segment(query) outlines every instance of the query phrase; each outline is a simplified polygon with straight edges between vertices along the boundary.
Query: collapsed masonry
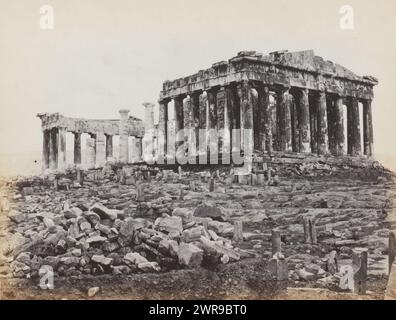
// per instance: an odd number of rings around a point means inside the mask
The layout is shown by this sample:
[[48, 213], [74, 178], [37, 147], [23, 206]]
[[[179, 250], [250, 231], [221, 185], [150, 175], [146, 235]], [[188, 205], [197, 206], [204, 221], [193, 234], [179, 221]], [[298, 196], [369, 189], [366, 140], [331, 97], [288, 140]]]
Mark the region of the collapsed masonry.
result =
[[[229, 60], [216, 63], [210, 68], [184, 78], [164, 82], [159, 101], [159, 124], [154, 124], [154, 103], [145, 103], [145, 122], [133, 117], [128, 118], [128, 110], [120, 110], [121, 120], [87, 120], [66, 118], [58, 114], [40, 114], [44, 136], [43, 157], [44, 169], [64, 168], [66, 160], [65, 132], [70, 131], [75, 133], [74, 164], [81, 164], [81, 133], [89, 133], [91, 138], [87, 140], [87, 167], [100, 167], [112, 154], [112, 136], [120, 135], [119, 161], [123, 163], [138, 162], [142, 157], [147, 162], [174, 158], [175, 150], [185, 141], [189, 154], [195, 156], [202, 152], [210, 153], [212, 142], [207, 133], [216, 130], [215, 144], [219, 152], [225, 154], [235, 152], [234, 145], [244, 154], [253, 150], [270, 154], [274, 151], [355, 156], [361, 155], [363, 142], [363, 154], [369, 157], [373, 155], [373, 133], [371, 105], [373, 97], [373, 87], [379, 82], [373, 77], [356, 75], [344, 67], [315, 55], [312, 50], [297, 52], [277, 51], [265, 56], [254, 51], [243, 51]], [[133, 162], [128, 154], [128, 136], [136, 137], [129, 155], [136, 156]], [[198, 136], [202, 130], [207, 134], [203, 142]], [[170, 116], [169, 107], [173, 107], [173, 120]], [[360, 103], [363, 115], [360, 123]], [[363, 137], [360, 131], [363, 126]]]

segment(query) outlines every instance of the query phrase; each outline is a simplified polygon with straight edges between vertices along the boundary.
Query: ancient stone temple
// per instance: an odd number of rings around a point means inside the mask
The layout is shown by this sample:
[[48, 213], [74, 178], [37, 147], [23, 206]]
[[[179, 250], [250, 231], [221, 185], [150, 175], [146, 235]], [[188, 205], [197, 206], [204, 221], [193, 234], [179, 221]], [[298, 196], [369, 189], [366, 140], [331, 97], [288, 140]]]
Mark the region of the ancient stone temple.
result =
[[66, 158], [66, 134], [69, 132], [74, 135], [74, 165], [78, 166], [82, 164], [82, 158], [81, 137], [83, 133], [87, 135], [85, 142], [86, 162], [85, 166], [89, 168], [102, 167], [109, 158], [113, 158], [113, 136], [119, 136], [119, 155], [118, 160], [123, 163], [134, 162], [138, 162], [142, 160], [142, 139], [144, 135], [144, 129], [143, 122], [139, 119], [134, 117], [128, 116], [130, 110], [120, 110], [120, 119], [112, 120], [96, 120], [65, 117], [58, 113], [51, 114], [45, 113], [36, 115], [42, 120], [43, 142], [43, 170], [50, 169], [64, 169], [67, 167]]
[[[219, 137], [219, 144], [223, 150], [230, 150], [230, 145], [235, 138], [230, 131], [238, 128], [241, 135], [246, 129], [250, 129], [255, 150], [270, 153], [274, 151], [358, 156], [362, 154], [370, 157], [373, 153], [373, 134], [371, 105], [373, 98], [373, 87], [379, 82], [373, 76], [358, 76], [342, 66], [314, 55], [312, 50], [298, 52], [277, 51], [265, 56], [253, 51], [244, 51], [229, 60], [216, 63], [210, 68], [189, 76], [171, 81], [164, 81], [159, 101], [159, 136], [164, 136], [165, 142], [162, 151], [166, 155], [170, 136], [182, 129], [216, 129], [223, 133]], [[169, 119], [169, 107], [173, 107], [174, 119]], [[359, 120], [361, 111], [363, 121]]]

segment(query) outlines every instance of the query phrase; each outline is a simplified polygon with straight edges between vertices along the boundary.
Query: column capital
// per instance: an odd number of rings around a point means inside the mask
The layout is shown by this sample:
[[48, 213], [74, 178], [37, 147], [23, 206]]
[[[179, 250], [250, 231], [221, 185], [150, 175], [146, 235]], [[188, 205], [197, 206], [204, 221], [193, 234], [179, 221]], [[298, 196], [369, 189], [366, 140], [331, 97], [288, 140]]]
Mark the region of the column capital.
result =
[[155, 104], [150, 102], [145, 102], [141, 104], [146, 108], [154, 108], [155, 106]]
[[221, 87], [219, 86], [213, 86], [215, 87], [210, 87], [206, 89], [206, 91], [207, 93], [216, 94], [219, 90]]
[[158, 102], [160, 104], [167, 104], [173, 99], [169, 98], [161, 98], [163, 99], [159, 99]]
[[179, 94], [181, 95], [176, 95], [171, 97], [171, 99], [179, 101], [183, 101], [186, 96], [186, 94]]
[[121, 109], [120, 108], [119, 113], [122, 119], [126, 119], [127, 118], [130, 111], [129, 109]]
[[360, 101], [360, 102], [368, 104], [370, 103], [371, 104], [373, 100], [372, 98], [366, 98], [368, 99], [362, 98], [358, 100]]
[[190, 97], [198, 97], [205, 91], [201, 90], [195, 90], [197, 91], [193, 91], [189, 93]]
[[248, 80], [242, 80], [238, 82], [237, 83], [237, 87], [240, 88], [250, 86], [252, 86], [252, 81]]
[[279, 91], [283, 93], [288, 92], [291, 88], [291, 86], [287, 85], [277, 85], [275, 91], [278, 92], [279, 92]]

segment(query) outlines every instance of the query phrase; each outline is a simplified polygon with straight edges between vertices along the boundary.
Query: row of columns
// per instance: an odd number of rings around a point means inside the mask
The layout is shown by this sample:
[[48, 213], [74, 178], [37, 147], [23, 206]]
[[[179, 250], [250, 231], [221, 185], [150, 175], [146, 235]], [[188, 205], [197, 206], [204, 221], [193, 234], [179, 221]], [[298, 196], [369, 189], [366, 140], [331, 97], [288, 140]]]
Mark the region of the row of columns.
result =
[[[329, 94], [324, 91], [311, 91], [303, 88], [275, 87], [276, 101], [274, 108], [270, 101], [270, 88], [263, 83], [252, 83], [248, 80], [236, 84], [174, 97], [174, 128], [176, 132], [184, 128], [222, 130], [223, 134], [218, 138], [219, 150], [228, 151], [232, 140], [231, 129], [240, 129], [241, 150], [244, 150], [246, 141], [254, 144], [254, 148], [271, 153], [273, 149], [278, 151], [342, 155], [345, 154], [344, 147], [347, 142], [347, 154], [355, 156], [360, 155], [362, 151], [360, 136], [359, 101], [356, 97], [345, 97]], [[373, 134], [371, 104], [371, 100], [361, 100], [363, 105], [363, 153], [370, 157], [373, 153]], [[171, 123], [168, 118], [168, 105], [170, 98], [159, 101], [159, 119], [158, 128], [164, 137], [165, 141], [170, 133], [169, 127]], [[347, 108], [347, 138], [344, 133], [344, 118], [343, 113], [344, 103]], [[249, 131], [254, 133], [247, 140], [243, 138], [245, 129], [254, 129]]]
[[[64, 128], [54, 128], [43, 131], [43, 169], [65, 169], [67, 164], [66, 161], [66, 133], [68, 131]], [[113, 158], [113, 136], [99, 132], [95, 133], [87, 133], [90, 135], [86, 139], [86, 168], [103, 167], [107, 159]], [[142, 157], [142, 139], [138, 137], [133, 137], [129, 140], [128, 127], [128, 116], [129, 110], [120, 110], [121, 117], [120, 122], [119, 155], [119, 161], [125, 163], [140, 162]], [[74, 164], [78, 166], [82, 164], [81, 139], [81, 132], [73, 132], [74, 136]]]

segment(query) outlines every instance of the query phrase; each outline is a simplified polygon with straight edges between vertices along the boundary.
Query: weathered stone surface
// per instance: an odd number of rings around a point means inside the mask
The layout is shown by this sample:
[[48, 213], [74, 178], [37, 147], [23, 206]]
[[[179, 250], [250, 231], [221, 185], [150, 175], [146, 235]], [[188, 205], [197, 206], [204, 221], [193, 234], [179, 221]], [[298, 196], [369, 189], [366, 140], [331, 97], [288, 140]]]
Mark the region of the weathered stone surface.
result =
[[199, 241], [200, 237], [202, 236], [206, 236], [207, 234], [203, 226], [198, 226], [193, 228], [187, 229], [184, 230], [181, 236], [181, 240], [184, 242], [188, 242]]
[[203, 217], [201, 218], [208, 217], [214, 219], [214, 220], [225, 221], [227, 220], [227, 218], [220, 208], [211, 206], [202, 205], [197, 207], [194, 212], [194, 216], [197, 217]]
[[219, 256], [227, 255], [231, 260], [236, 261], [240, 259], [240, 254], [235, 251], [235, 250], [227, 248], [223, 245], [217, 242], [213, 241], [210, 240], [202, 236], [201, 235], [200, 241], [202, 245], [204, 250], [217, 254], [221, 255]]
[[297, 273], [299, 277], [299, 278], [305, 281], [314, 281], [316, 278], [315, 274], [307, 271], [304, 269], [299, 269], [298, 271], [297, 269]]
[[178, 255], [179, 263], [188, 267], [195, 267], [199, 266], [202, 262], [203, 258], [203, 250], [202, 250], [196, 246], [190, 243], [181, 243], [178, 250], [177, 255]]
[[182, 218], [183, 223], [187, 223], [191, 221], [192, 221], [192, 219], [193, 213], [191, 209], [187, 208], [175, 208], [172, 212], [172, 216], [177, 216]]
[[94, 243], [98, 243], [106, 241], [107, 239], [106, 237], [98, 236], [94, 236], [90, 237], [85, 241], [89, 244]]
[[[289, 271], [290, 286], [313, 286], [333, 290], [341, 276], [336, 265], [351, 264], [352, 251], [359, 247], [367, 247], [369, 252], [367, 280], [376, 285], [387, 275], [386, 261], [389, 230], [384, 220], [390, 209], [388, 192], [393, 188], [390, 179], [370, 179], [369, 174], [375, 175], [370, 167], [351, 167], [349, 158], [343, 162], [331, 157], [310, 159], [308, 154], [296, 162], [287, 155], [275, 156], [268, 164], [268, 168], [276, 167], [277, 173], [281, 177], [279, 185], [267, 185], [257, 190], [255, 186], [232, 184], [225, 193], [221, 188], [224, 176], [220, 169], [219, 180], [213, 193], [205, 195], [205, 200], [199, 192], [207, 189], [207, 181], [202, 181], [200, 175], [186, 170], [181, 179], [177, 180], [177, 174], [169, 173], [167, 183], [153, 173], [148, 184], [146, 202], [138, 204], [134, 196], [134, 189], [113, 180], [87, 173], [84, 185], [66, 192], [44, 192], [44, 185], [35, 186], [35, 194], [26, 198], [16, 197], [13, 204], [14, 209], [25, 216], [19, 223], [6, 220], [11, 233], [24, 245], [16, 245], [16, 251], [5, 250], [7, 255], [0, 263], [0, 275], [11, 262], [16, 260], [17, 274], [23, 277], [34, 277], [42, 264], [52, 265], [56, 276], [70, 276], [99, 275], [105, 273], [124, 275], [145, 272], [158, 272], [154, 260], [162, 270], [180, 269], [187, 266], [179, 263], [180, 248], [178, 243], [192, 244], [203, 251], [205, 265], [225, 264], [236, 260], [235, 254], [241, 259], [257, 257], [268, 263], [272, 259], [271, 244], [271, 231], [274, 227], [281, 233], [282, 249]], [[228, 222], [193, 216], [190, 220], [191, 211], [204, 201], [210, 206], [220, 208], [229, 218]], [[318, 243], [306, 243], [302, 221], [303, 216], [315, 216]], [[106, 208], [117, 208], [117, 219], [102, 218], [96, 213], [88, 211], [91, 203], [102, 202]], [[234, 221], [244, 221], [243, 244], [233, 242]], [[137, 252], [143, 259], [140, 266], [124, 258], [128, 253]], [[108, 267], [91, 259], [94, 254], [114, 260]], [[164, 230], [160, 230], [160, 221], [173, 213]], [[186, 187], [189, 181], [195, 181], [196, 193]], [[305, 272], [314, 275], [314, 281], [309, 274], [306, 282], [299, 274]], [[281, 268], [279, 256], [273, 274], [278, 276], [277, 270]], [[73, 206], [81, 210], [80, 214], [69, 214]], [[179, 199], [180, 184], [185, 192], [183, 201]], [[54, 233], [49, 233], [46, 224], [53, 226], [49, 221], [53, 221]], [[173, 219], [181, 220], [175, 233]], [[203, 245], [201, 237], [207, 238], [210, 244]], [[246, 264], [246, 272], [250, 272], [250, 259]], [[5, 231], [0, 229], [0, 239], [4, 239]], [[173, 214], [176, 208], [182, 208], [180, 214]], [[135, 218], [138, 210], [142, 211], [141, 218]], [[65, 195], [73, 200], [66, 204]], [[13, 236], [7, 234], [6, 241], [10, 241]], [[336, 256], [331, 250], [335, 248], [339, 251]], [[91, 222], [88, 217], [90, 213], [93, 217]], [[126, 176], [132, 174], [126, 170]], [[100, 240], [91, 242], [92, 238]]]
[[147, 262], [149, 261], [140, 263], [137, 265], [138, 269], [144, 271], [142, 272], [147, 272], [160, 271], [160, 267], [159, 267], [158, 263], [154, 262]]
[[125, 260], [132, 263], [136, 265], [148, 262], [149, 261], [138, 253], [134, 252], [133, 253], [129, 253], [125, 255], [124, 260]]
[[170, 217], [158, 218], [155, 224], [158, 228], [158, 230], [167, 232], [168, 233], [182, 233], [183, 229], [182, 223], [182, 219], [180, 217], [174, 216], [168, 216]]
[[104, 255], [93, 255], [92, 257], [92, 261], [96, 263], [100, 264], [104, 266], [108, 266], [112, 263], [113, 259], [105, 257]]
[[100, 223], [100, 219], [101, 219], [99, 215], [98, 214], [94, 212], [89, 211], [84, 213], [84, 217], [93, 225]]
[[96, 213], [100, 216], [101, 219], [108, 219], [115, 220], [117, 217], [117, 210], [114, 210], [106, 208], [105, 206], [99, 203], [97, 203], [90, 207], [89, 211]]
[[89, 288], [87, 293], [88, 297], [94, 297], [98, 292], [99, 294], [100, 288], [98, 287], [92, 287], [90, 288]]
[[12, 221], [18, 224], [19, 223], [23, 222], [26, 218], [26, 215], [16, 210], [10, 210], [8, 214], [8, 218]]

